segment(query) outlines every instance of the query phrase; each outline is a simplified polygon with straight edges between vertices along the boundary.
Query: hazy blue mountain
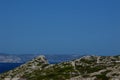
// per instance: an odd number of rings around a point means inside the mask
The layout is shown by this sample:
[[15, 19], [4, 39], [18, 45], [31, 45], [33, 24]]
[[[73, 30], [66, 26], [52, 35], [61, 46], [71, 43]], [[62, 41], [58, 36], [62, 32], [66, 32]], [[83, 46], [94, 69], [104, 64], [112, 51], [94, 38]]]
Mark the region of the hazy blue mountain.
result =
[[[23, 63], [31, 60], [39, 55], [44, 55], [42, 54], [12, 54], [0, 53], [0, 63]], [[47, 58], [50, 63], [57, 63], [71, 60], [76, 59], [76, 58], [84, 56], [85, 55], [75, 54], [44, 54]]]

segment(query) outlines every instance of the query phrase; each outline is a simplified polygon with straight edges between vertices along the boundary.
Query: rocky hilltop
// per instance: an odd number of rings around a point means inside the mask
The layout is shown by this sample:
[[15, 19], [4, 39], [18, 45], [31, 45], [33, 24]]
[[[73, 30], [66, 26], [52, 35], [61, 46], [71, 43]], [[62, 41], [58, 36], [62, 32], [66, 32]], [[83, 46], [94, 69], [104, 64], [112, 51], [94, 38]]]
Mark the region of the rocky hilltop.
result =
[[84, 56], [82, 57], [71, 61], [59, 63], [57, 64], [49, 64], [45, 56], [40, 56], [28, 62], [13, 70], [7, 72], [0, 75], [0, 80], [120, 80], [120, 56]]

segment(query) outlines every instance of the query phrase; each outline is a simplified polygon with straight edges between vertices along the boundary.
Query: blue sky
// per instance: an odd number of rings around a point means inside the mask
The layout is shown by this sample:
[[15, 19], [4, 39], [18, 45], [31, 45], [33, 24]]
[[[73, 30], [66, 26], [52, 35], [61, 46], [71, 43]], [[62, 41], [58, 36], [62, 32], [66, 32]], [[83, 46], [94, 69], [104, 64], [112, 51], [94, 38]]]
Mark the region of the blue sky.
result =
[[90, 54], [109, 55], [120, 54], [120, 4], [119, 6], [120, 2], [119, 0], [1, 0], [0, 3], [0, 52], [3, 53], [15, 53], [13, 54], [36, 53], [57, 54], [72, 54], [76, 53], [83, 54]]

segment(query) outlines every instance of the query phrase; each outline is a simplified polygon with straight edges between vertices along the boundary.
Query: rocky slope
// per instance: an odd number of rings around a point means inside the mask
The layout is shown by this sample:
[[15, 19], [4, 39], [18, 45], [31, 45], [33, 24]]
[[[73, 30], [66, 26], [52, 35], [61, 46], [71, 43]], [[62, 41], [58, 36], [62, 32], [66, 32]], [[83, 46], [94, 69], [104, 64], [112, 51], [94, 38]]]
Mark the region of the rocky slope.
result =
[[29, 74], [35, 71], [36, 70], [42, 70], [42, 68], [48, 65], [48, 62], [44, 56], [39, 56], [30, 61], [24, 64], [19, 67], [18, 67], [13, 70], [11, 70], [7, 72], [0, 75], [0, 80], [11, 80], [12, 79], [17, 80], [23, 77], [23, 75], [27, 74], [28, 72]]
[[0, 75], [0, 79], [3, 80], [10, 80], [10, 79], [17, 80], [49, 80], [120, 80], [120, 56], [85, 56], [81, 58], [66, 62], [64, 62], [57, 64], [48, 64], [48, 63], [44, 56], [40, 56], [27, 63], [23, 65], [22, 65], [19, 67], [6, 73]]

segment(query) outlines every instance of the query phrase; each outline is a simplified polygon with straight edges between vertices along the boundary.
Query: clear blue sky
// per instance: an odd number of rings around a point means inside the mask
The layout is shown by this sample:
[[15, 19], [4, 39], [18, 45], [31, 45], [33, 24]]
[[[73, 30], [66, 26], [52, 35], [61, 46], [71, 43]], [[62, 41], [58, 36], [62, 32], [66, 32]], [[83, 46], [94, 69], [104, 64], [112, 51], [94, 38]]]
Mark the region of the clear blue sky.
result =
[[120, 54], [120, 0], [0, 0], [0, 52], [5, 53], [14, 53], [18, 54], [31, 53], [38, 53], [57, 54], [70, 54], [75, 53], [86, 54], [96, 54], [107, 55]]

